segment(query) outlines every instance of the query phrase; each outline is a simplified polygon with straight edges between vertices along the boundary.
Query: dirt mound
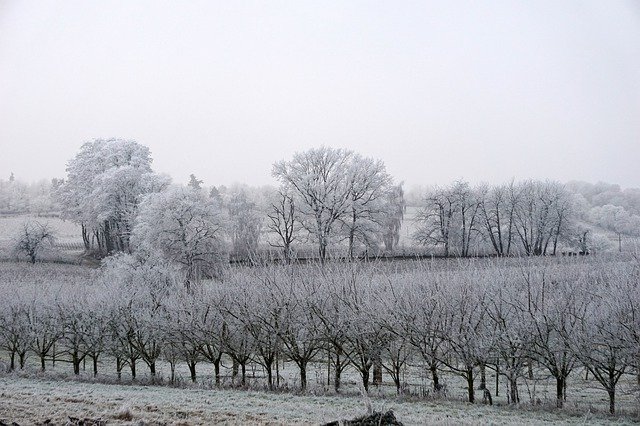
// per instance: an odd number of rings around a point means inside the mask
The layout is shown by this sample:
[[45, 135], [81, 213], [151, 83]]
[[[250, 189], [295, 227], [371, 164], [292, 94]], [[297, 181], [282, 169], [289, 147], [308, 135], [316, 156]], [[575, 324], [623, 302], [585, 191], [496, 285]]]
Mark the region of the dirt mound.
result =
[[392, 410], [390, 410], [384, 413], [374, 411], [372, 414], [359, 417], [352, 420], [348, 420], [336, 421], [325, 424], [324, 426], [401, 426], [404, 424], [397, 420]]

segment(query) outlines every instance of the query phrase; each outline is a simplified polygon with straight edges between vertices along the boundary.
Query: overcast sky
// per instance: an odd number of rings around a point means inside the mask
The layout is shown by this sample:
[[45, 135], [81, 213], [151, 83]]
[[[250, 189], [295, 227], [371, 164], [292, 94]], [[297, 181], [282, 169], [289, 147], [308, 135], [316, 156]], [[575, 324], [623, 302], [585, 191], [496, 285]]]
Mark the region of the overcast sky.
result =
[[168, 173], [178, 182], [186, 183], [193, 172], [209, 186], [242, 182], [252, 185], [272, 184], [272, 162], [291, 157], [294, 152], [322, 145], [347, 148], [384, 160], [390, 173], [408, 185], [448, 183], [461, 177], [472, 182], [505, 182], [513, 178], [606, 181], [640, 188], [640, 3], [631, 1], [454, 2], [364, 1], [210, 1], [196, 2], [126, 1], [0, 1], [0, 178], [7, 179], [11, 172], [26, 181], [64, 176], [66, 162], [74, 156], [83, 142], [98, 137], [132, 138], [152, 149], [155, 170]]

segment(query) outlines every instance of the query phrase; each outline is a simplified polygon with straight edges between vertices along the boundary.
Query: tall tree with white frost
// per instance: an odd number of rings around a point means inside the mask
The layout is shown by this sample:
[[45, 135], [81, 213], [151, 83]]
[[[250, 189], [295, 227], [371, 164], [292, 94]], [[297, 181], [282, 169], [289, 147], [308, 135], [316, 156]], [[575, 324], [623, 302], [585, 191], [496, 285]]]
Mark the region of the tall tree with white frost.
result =
[[70, 219], [81, 225], [85, 249], [94, 251], [101, 255], [106, 255], [116, 251], [129, 251], [129, 240], [141, 195], [160, 191], [169, 184], [169, 177], [155, 175], [151, 168], [152, 159], [148, 148], [131, 140], [115, 139], [96, 139], [82, 145], [79, 153], [67, 165], [67, 180], [59, 189], [58, 193], [63, 210], [63, 218]]
[[350, 190], [347, 179], [349, 164], [354, 154], [350, 151], [323, 147], [300, 153], [296, 153], [291, 161], [281, 161], [274, 164], [272, 174], [284, 185], [289, 185], [296, 194], [298, 209], [300, 213], [302, 225], [317, 242], [318, 246], [318, 254], [322, 263], [327, 259], [327, 250], [333, 233], [339, 219], [343, 217], [349, 208]]
[[225, 218], [220, 206], [204, 194], [187, 188], [177, 187], [162, 192], [147, 195], [140, 204], [140, 209], [132, 237], [132, 245], [143, 253], [156, 253], [162, 258], [179, 266], [183, 274], [185, 286], [189, 286], [203, 277], [215, 277], [220, 275], [222, 267], [227, 259], [226, 245], [224, 240]]
[[387, 196], [391, 189], [392, 179], [386, 171], [386, 167], [382, 161], [364, 157], [355, 153], [352, 158], [347, 177], [347, 183], [349, 190], [349, 203], [347, 212], [340, 220], [343, 232], [346, 236], [348, 243], [348, 250], [349, 258], [353, 260], [355, 246], [358, 241], [368, 247], [376, 246], [384, 222], [387, 205]]
[[272, 174], [295, 195], [295, 202], [301, 224], [318, 244], [318, 254], [322, 263], [326, 260], [330, 243], [342, 230], [342, 237], [349, 241], [349, 253], [352, 258], [356, 241], [370, 244], [380, 228], [383, 218], [383, 199], [388, 191], [392, 181], [381, 161], [365, 158], [349, 150], [322, 147], [295, 154], [292, 160], [275, 162]]

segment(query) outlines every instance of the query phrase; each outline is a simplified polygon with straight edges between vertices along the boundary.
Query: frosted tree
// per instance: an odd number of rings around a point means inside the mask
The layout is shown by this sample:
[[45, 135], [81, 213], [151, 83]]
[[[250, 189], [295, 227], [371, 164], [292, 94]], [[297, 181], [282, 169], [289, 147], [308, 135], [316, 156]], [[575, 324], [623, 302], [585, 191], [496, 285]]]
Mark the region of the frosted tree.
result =
[[425, 271], [420, 269], [415, 273], [411, 274], [399, 282], [393, 282], [398, 288], [396, 300], [397, 306], [392, 310], [393, 322], [399, 326], [390, 329], [401, 339], [406, 339], [419, 355], [432, 378], [433, 391], [437, 393], [443, 389], [439, 372], [442, 365], [441, 361], [446, 343], [447, 336], [442, 332], [446, 315], [446, 302], [442, 290], [444, 283], [436, 276], [431, 276], [429, 280], [424, 280]]
[[383, 201], [384, 205], [383, 209], [381, 230], [383, 243], [386, 250], [391, 251], [398, 245], [400, 238], [400, 233], [406, 210], [406, 203], [404, 197], [403, 183], [392, 185], [387, 192]]
[[168, 177], [155, 175], [151, 168], [150, 149], [131, 140], [113, 139], [97, 139], [82, 145], [79, 153], [68, 163], [66, 180], [59, 189], [58, 194], [63, 210], [63, 218], [70, 219], [80, 224], [86, 250], [93, 250], [102, 256], [117, 251], [129, 251], [129, 240], [141, 195], [160, 191], [170, 183]]
[[296, 196], [298, 209], [302, 225], [316, 241], [318, 245], [318, 255], [321, 262], [325, 261], [328, 255], [327, 250], [339, 221], [349, 209], [350, 187], [347, 177], [350, 162], [354, 154], [350, 151], [322, 147], [295, 154], [292, 160], [287, 162], [281, 161], [274, 164], [272, 174], [284, 185], [289, 186]]
[[570, 207], [570, 195], [564, 186], [556, 182], [526, 181], [517, 185], [512, 194], [512, 202], [514, 206], [514, 228], [523, 252], [527, 255], [546, 255], [551, 253], [555, 254], [558, 240], [564, 233], [573, 220], [572, 211]]
[[202, 186], [203, 181], [196, 178], [197, 177], [193, 174], [190, 174], [190, 178], [187, 186], [195, 190], [199, 190], [202, 188], [201, 184]]
[[284, 262], [290, 263], [292, 255], [292, 245], [297, 240], [300, 226], [296, 217], [296, 209], [294, 195], [284, 186], [270, 197], [271, 201], [267, 214], [268, 221], [266, 226], [268, 231], [275, 235], [275, 241], [268, 241], [269, 245], [282, 249]]
[[6, 304], [0, 312], [0, 348], [9, 353], [10, 363], [9, 369], [14, 371], [16, 364], [16, 356], [18, 358], [20, 369], [24, 368], [28, 352], [32, 341], [30, 331], [28, 312], [29, 306], [25, 301], [20, 298], [15, 298], [12, 300], [6, 300]]
[[[153, 382], [156, 376], [156, 366], [166, 340], [166, 325], [170, 318], [167, 300], [175, 298], [184, 276], [178, 265], [155, 253], [147, 253], [143, 256], [123, 254], [108, 257], [103, 264], [102, 274], [104, 281], [114, 283], [117, 287], [117, 293], [125, 296], [116, 305], [117, 316], [112, 331], [115, 335], [118, 347], [117, 356], [132, 354], [131, 363], [132, 375], [135, 375], [135, 360], [141, 359], [149, 368]], [[184, 191], [193, 192], [185, 188]]]
[[228, 212], [229, 221], [228, 221], [233, 253], [241, 258], [250, 258], [255, 255], [257, 250], [262, 228], [262, 222], [263, 214], [255, 199], [245, 187], [232, 188], [226, 199], [225, 206]]
[[501, 256], [506, 255], [510, 255], [514, 237], [514, 211], [516, 198], [509, 195], [513, 193], [513, 182], [509, 185], [500, 185], [491, 187], [483, 186], [479, 188], [478, 193], [480, 204], [480, 224], [484, 234], [490, 242], [493, 249], [497, 255]]
[[631, 214], [622, 207], [608, 204], [601, 207], [595, 207], [590, 210], [590, 218], [594, 223], [611, 232], [615, 233], [618, 243], [618, 250], [622, 252], [622, 236], [636, 236], [640, 235], [640, 216]]
[[457, 272], [445, 272], [446, 279], [452, 283], [448, 288], [448, 295], [444, 309], [443, 320], [437, 333], [446, 337], [443, 354], [440, 360], [451, 372], [464, 378], [467, 384], [468, 402], [475, 403], [475, 390], [474, 386], [475, 374], [474, 370], [488, 355], [487, 353], [491, 346], [491, 331], [487, 319], [485, 299], [486, 295], [482, 288], [477, 284], [478, 269], [474, 267], [474, 274], [461, 274]]
[[55, 344], [61, 339], [64, 329], [55, 318], [55, 301], [49, 288], [39, 289], [37, 296], [31, 301], [31, 305], [28, 311], [30, 334], [32, 338], [30, 342], [30, 349], [39, 357], [41, 371], [45, 371], [46, 366], [45, 362], [47, 358], [53, 351]]
[[[624, 325], [627, 314], [623, 300], [628, 297], [627, 293], [617, 288], [626, 278], [618, 275], [614, 266], [601, 264], [598, 271], [587, 277], [589, 288], [601, 289], [598, 293], [583, 293], [586, 303], [571, 307], [569, 314], [576, 319], [577, 325], [571, 334], [565, 332], [563, 336], [572, 350], [583, 365], [606, 391], [609, 398], [609, 410], [611, 414], [615, 414], [617, 385], [620, 379], [632, 364], [632, 342], [627, 340], [627, 336]], [[614, 297], [603, 297], [606, 292], [610, 292]]]
[[425, 198], [424, 206], [417, 216], [417, 220], [420, 224], [418, 229], [414, 234], [414, 238], [419, 244], [427, 245], [442, 246], [444, 256], [455, 254], [465, 257], [469, 256], [474, 237], [478, 235], [480, 202], [474, 191], [470, 188], [468, 183], [459, 180], [450, 187], [442, 188], [435, 187]]
[[178, 266], [182, 272], [186, 288], [204, 277], [219, 277], [223, 266], [227, 261], [226, 243], [224, 239], [226, 219], [219, 205], [201, 193], [182, 187], [175, 187], [162, 192], [147, 195], [141, 203], [132, 238], [132, 243], [138, 253], [144, 256], [153, 252], [162, 259]]
[[12, 243], [14, 253], [19, 256], [26, 256], [33, 265], [43, 252], [54, 249], [55, 237], [55, 230], [47, 223], [42, 224], [36, 221], [27, 221], [20, 227], [19, 232], [14, 238]]
[[367, 247], [377, 247], [378, 239], [385, 221], [387, 210], [393, 208], [387, 203], [392, 184], [392, 179], [386, 171], [386, 167], [382, 161], [364, 157], [358, 154], [353, 154], [350, 163], [347, 177], [348, 193], [348, 208], [344, 216], [340, 218], [342, 233], [346, 235], [348, 246], [348, 255], [351, 260], [355, 257], [355, 247], [358, 242]]
[[372, 246], [383, 222], [384, 205], [383, 200], [388, 191], [392, 181], [381, 161], [363, 157], [349, 150], [322, 147], [295, 154], [292, 160], [274, 163], [272, 174], [289, 190], [294, 194], [296, 207], [301, 225], [318, 244], [318, 254], [322, 263], [327, 259], [327, 250], [333, 240], [345, 238], [348, 242], [349, 257], [354, 257], [354, 249], [357, 242]]

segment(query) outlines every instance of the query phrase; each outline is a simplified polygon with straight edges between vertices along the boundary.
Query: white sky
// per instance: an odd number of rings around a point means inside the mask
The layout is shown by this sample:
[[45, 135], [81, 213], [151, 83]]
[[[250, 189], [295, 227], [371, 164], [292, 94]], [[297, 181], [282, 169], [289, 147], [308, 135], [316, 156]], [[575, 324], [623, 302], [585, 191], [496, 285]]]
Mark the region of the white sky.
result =
[[462, 177], [472, 182], [504, 182], [514, 178], [605, 181], [640, 187], [640, 3], [631, 1], [507, 1], [503, 2], [351, 1], [204, 1], [200, 2], [128, 1], [0, 1], [0, 177], [6, 180], [12, 170], [23, 181], [65, 176], [65, 163], [75, 155], [83, 141], [98, 137], [129, 137], [151, 148], [155, 170], [171, 174], [175, 181], [186, 183], [191, 172], [210, 185], [243, 182], [252, 185], [272, 183], [271, 164], [301, 150], [324, 145], [347, 148], [384, 160], [391, 174], [408, 185], [446, 183]]

